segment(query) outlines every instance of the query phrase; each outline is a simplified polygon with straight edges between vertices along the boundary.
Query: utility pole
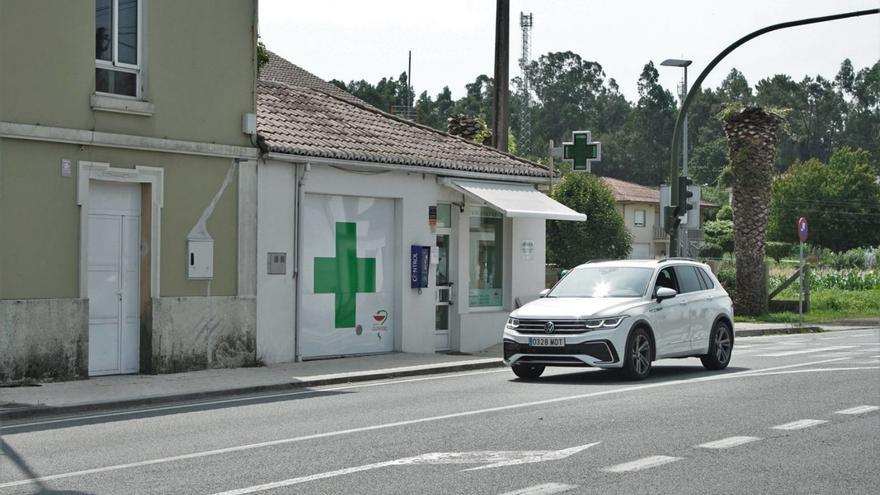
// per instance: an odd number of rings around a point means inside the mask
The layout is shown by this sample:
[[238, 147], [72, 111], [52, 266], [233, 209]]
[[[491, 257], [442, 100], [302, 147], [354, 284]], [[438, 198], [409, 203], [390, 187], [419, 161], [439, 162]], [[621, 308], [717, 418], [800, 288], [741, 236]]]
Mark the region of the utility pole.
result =
[[508, 70], [509, 62], [509, 0], [497, 0], [496, 9], [495, 61], [494, 80], [494, 101], [493, 144], [496, 149], [506, 152], [508, 147], [509, 74]]
[[521, 78], [521, 96], [520, 123], [519, 148], [521, 152], [528, 152], [531, 141], [530, 102], [530, 85], [528, 77], [528, 69], [531, 57], [531, 32], [533, 21], [532, 13], [527, 14], [520, 12], [520, 24], [522, 35], [522, 47], [521, 56], [519, 63]]

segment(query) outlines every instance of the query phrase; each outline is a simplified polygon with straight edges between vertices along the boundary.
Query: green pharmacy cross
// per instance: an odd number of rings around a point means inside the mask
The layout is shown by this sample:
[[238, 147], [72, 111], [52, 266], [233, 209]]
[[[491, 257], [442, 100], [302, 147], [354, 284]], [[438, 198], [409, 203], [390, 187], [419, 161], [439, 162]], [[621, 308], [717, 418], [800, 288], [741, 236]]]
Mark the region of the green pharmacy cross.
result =
[[325, 257], [315, 257], [314, 262], [314, 293], [335, 293], [335, 328], [353, 328], [356, 324], [356, 293], [376, 293], [376, 258], [357, 258], [357, 237], [356, 222], [336, 222], [336, 237], [335, 258]]
[[571, 160], [573, 164], [572, 171], [591, 173], [591, 162], [601, 160], [601, 142], [592, 142], [591, 135], [591, 131], [573, 131], [573, 142], [563, 142], [563, 160]]

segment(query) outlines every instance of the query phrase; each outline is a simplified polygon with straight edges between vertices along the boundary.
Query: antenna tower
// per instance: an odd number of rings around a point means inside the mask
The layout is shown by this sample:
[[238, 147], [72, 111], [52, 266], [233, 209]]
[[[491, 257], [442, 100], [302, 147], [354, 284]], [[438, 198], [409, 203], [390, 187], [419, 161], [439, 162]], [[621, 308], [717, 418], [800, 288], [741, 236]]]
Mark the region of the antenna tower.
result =
[[528, 67], [531, 60], [531, 31], [533, 23], [533, 18], [531, 12], [527, 15], [521, 11], [520, 16], [520, 23], [522, 35], [522, 50], [519, 65], [521, 72], [521, 79], [520, 98], [522, 106], [520, 112], [520, 144], [521, 152], [527, 151], [530, 146], [531, 142], [530, 101], [530, 86], [528, 76]]

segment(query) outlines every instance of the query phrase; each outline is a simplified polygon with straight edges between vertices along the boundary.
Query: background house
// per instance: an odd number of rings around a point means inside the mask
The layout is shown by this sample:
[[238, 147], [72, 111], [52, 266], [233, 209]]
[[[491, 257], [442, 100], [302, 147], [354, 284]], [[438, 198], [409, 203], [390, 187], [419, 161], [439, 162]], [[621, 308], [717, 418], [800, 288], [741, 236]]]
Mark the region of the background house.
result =
[[[608, 177], [601, 177], [602, 181], [609, 187], [618, 205], [619, 210], [624, 219], [624, 223], [633, 236], [632, 249], [630, 257], [636, 259], [665, 257], [669, 251], [669, 243], [667, 235], [661, 226], [660, 217], [661, 213], [659, 188], [653, 188]], [[688, 231], [688, 239], [689, 247], [687, 256], [696, 256], [696, 251], [702, 241], [702, 229], [693, 229]], [[717, 205], [706, 202], [701, 202], [701, 216], [707, 211], [716, 209]]]
[[242, 116], [255, 113], [257, 1], [253, 0], [192, 0], [174, 3], [132, 0], [97, 0], [89, 2], [35, 2], [28, 0], [4, 0], [0, 5], [0, 350], [0, 382], [28, 377], [65, 378], [114, 373], [155, 372], [242, 364], [255, 357], [255, 252], [246, 239], [255, 237], [255, 160], [258, 154]]

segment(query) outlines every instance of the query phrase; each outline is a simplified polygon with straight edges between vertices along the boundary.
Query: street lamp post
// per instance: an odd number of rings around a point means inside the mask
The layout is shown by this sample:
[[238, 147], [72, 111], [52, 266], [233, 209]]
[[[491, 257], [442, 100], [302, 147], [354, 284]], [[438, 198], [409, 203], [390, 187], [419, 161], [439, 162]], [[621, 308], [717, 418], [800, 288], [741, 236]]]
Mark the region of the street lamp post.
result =
[[[687, 78], [687, 68], [692, 62], [691, 60], [677, 59], [668, 59], [661, 62], [661, 66], [681, 67], [683, 70], [683, 77], [682, 88], [680, 97], [683, 106], [688, 91]], [[683, 129], [682, 144], [683, 148], [682, 157], [682, 175], [686, 177], [688, 174], [688, 123], [686, 113], [683, 120]], [[688, 240], [686, 227], [682, 227], [680, 237], [684, 246], [687, 247]], [[678, 252], [684, 254], [683, 250], [679, 249]]]

